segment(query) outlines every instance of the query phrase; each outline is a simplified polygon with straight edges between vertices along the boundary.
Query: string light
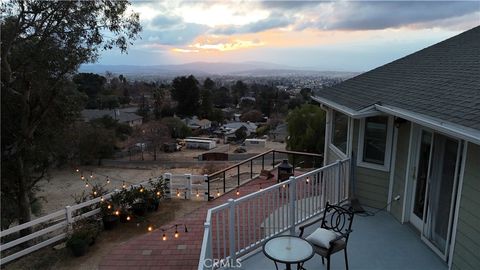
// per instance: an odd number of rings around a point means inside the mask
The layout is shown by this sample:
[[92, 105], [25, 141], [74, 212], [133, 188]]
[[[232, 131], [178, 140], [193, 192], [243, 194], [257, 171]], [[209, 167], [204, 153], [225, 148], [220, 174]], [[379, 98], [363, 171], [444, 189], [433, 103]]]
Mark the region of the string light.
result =
[[126, 218], [127, 221], [130, 221], [131, 219], [130, 215], [129, 217], [128, 215]]
[[286, 188], [286, 185], [284, 184], [281, 186], [284, 188]]
[[116, 210], [118, 211], [115, 211], [115, 215], [118, 215], [116, 216], [120, 215], [120, 211]]
[[106, 183], [109, 184], [110, 184], [110, 179], [107, 175], [106, 179]]
[[177, 229], [177, 225], [175, 225], [175, 230], [174, 237], [177, 238], [179, 237], [179, 234]]
[[196, 191], [196, 197], [198, 198], [200, 196], [199, 193], [198, 188]]
[[162, 240], [165, 241], [167, 240], [166, 234], [164, 233], [163, 232]]
[[161, 195], [160, 191], [157, 191], [156, 195], [159, 196]]
[[79, 169], [77, 167], [76, 172], [79, 172]]
[[236, 191], [236, 195], [239, 196], [240, 194], [240, 192], [238, 188]]
[[143, 193], [144, 191], [143, 187], [142, 189], [141, 187], [140, 192]]
[[85, 178], [82, 173], [80, 177], [82, 181], [83, 180], [85, 179]]
[[147, 232], [152, 232], [153, 230], [153, 226], [149, 225], [151, 226], [148, 226], [147, 230], [149, 231]]
[[111, 205], [109, 205], [108, 204], [107, 209], [111, 209]]
[[180, 197], [180, 193], [178, 189], [176, 191], [176, 196], [179, 197]]
[[97, 191], [95, 191], [93, 193], [95, 197], [97, 195]]
[[90, 177], [91, 178], [93, 179], [94, 175], [93, 177], [93, 172], [91, 172]]
[[124, 189], [126, 189], [126, 185], [124, 180], [123, 182], [122, 187]]
[[88, 182], [86, 182], [85, 187], [88, 188], [89, 186]]
[[306, 178], [306, 183], [308, 184], [310, 181], [309, 177]]

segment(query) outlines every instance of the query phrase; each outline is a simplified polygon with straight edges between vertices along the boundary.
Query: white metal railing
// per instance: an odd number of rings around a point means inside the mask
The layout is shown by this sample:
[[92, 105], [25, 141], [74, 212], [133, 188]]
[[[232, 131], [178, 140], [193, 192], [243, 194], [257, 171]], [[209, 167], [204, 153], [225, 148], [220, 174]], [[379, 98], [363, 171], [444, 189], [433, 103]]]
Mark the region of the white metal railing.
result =
[[[4, 253], [9, 249], [8, 254], [0, 259], [0, 265], [4, 264], [47, 246], [66, 238], [68, 230], [74, 223], [82, 219], [96, 215], [101, 211], [99, 207], [100, 197], [70, 206], [66, 206], [65, 208], [23, 224], [18, 225], [0, 232], [0, 237], [3, 240], [0, 246], [0, 252]], [[176, 197], [202, 200], [207, 198], [204, 194], [206, 189], [205, 176], [201, 175], [192, 175], [188, 174], [182, 175], [174, 175], [166, 172], [164, 178], [168, 185], [167, 192], [167, 197]], [[28, 228], [32, 229], [33, 232], [27, 235], [7, 242], [3, 238]], [[13, 251], [12, 248], [16, 247], [28, 241], [37, 241], [34, 245], [18, 250]], [[116, 190], [101, 197], [106, 200], [121, 190]], [[175, 192], [182, 189], [182, 196], [176, 196]], [[137, 184], [138, 185], [148, 185], [148, 180]], [[200, 196], [196, 196], [197, 192], [202, 192]], [[88, 208], [88, 212], [84, 212], [86, 208]]]
[[345, 159], [312, 171], [277, 184], [234, 200], [230, 198], [228, 202], [208, 210], [205, 225], [198, 268], [199, 270], [212, 269], [222, 266], [235, 264], [237, 258], [255, 250], [268, 239], [276, 235], [289, 231], [291, 235], [295, 234], [295, 227], [309, 219], [323, 212], [327, 201], [333, 204], [340, 204], [349, 198], [350, 160]]

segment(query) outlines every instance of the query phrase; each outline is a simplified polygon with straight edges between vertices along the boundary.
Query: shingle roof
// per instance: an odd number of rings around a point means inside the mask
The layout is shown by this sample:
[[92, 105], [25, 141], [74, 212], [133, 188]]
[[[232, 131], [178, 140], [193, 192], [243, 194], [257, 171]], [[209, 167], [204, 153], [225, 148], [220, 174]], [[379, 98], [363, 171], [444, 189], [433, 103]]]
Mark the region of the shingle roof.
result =
[[88, 109], [84, 109], [86, 110], [82, 110], [81, 114], [84, 119], [90, 121], [96, 119], [101, 118], [104, 116], [109, 116], [113, 118], [114, 119], [118, 120], [119, 123], [124, 123], [141, 119], [144, 117], [138, 115], [134, 113], [130, 113], [120, 112], [116, 115], [114, 110], [108, 110]]
[[332, 87], [322, 89], [317, 95], [321, 97], [357, 111], [374, 104], [388, 105], [464, 126], [480, 130], [480, 25], [472, 29], [446, 40], [397, 60], [352, 78]]

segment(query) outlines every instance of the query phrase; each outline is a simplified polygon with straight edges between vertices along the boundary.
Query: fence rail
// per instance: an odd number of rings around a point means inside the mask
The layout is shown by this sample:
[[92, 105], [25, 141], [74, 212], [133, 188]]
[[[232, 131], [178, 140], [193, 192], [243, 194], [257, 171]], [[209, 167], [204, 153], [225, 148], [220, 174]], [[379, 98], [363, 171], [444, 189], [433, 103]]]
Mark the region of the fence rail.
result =
[[[260, 175], [262, 171], [267, 169], [270, 170], [275, 168], [282, 160], [287, 159], [291, 162], [294, 170], [298, 165], [302, 164], [310, 168], [319, 167], [323, 162], [323, 155], [317, 154], [291, 151], [275, 150], [269, 150], [223, 169], [215, 172], [206, 176], [205, 180], [207, 184], [207, 189], [205, 194], [209, 200], [213, 199], [236, 188]], [[301, 158], [310, 160], [307, 165], [305, 161], [300, 161]]]
[[[69, 231], [74, 223], [86, 218], [99, 214], [101, 210], [99, 204], [101, 201], [101, 196], [81, 203], [66, 207], [53, 213], [47, 215], [25, 223], [12, 227], [0, 232], [0, 237], [2, 241], [0, 248], [2, 255], [0, 259], [0, 265], [4, 264], [33, 252], [39, 249], [65, 239]], [[185, 175], [181, 176], [169, 174], [165, 174], [165, 179], [168, 185], [167, 198], [171, 196], [172, 185], [171, 181], [178, 184], [179, 179], [185, 179]], [[27, 235], [11, 240], [5, 238], [26, 229], [31, 229], [33, 232]], [[28, 240], [37, 242], [28, 247], [17, 250], [10, 250], [27, 242]], [[116, 193], [121, 191], [117, 189], [107, 194], [102, 196], [106, 200]], [[203, 179], [205, 176], [196, 176], [188, 175], [190, 179]], [[143, 185], [148, 187], [148, 180], [133, 186]]]
[[231, 199], [226, 203], [208, 210], [205, 223], [203, 243], [202, 242], [198, 270], [215, 269], [215, 263], [221, 261], [234, 263], [236, 259], [256, 249], [267, 240], [274, 236], [289, 231], [291, 235], [295, 233], [295, 227], [309, 219], [323, 212], [327, 201], [338, 205], [349, 198], [350, 160], [345, 159], [298, 176], [256, 192], [237, 199]]

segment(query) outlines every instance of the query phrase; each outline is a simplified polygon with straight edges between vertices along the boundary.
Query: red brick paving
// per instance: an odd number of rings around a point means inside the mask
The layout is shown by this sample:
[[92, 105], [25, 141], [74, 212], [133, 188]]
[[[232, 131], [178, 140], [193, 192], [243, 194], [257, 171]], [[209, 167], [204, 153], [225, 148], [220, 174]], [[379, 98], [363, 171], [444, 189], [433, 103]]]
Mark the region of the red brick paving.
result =
[[[205, 204], [193, 213], [178, 219], [162, 227], [168, 227], [174, 224], [187, 224], [189, 232], [187, 233], [183, 232], [183, 227], [179, 229], [180, 237], [176, 239], [172, 237], [172, 230], [167, 233], [168, 241], [162, 241], [163, 232], [159, 229], [149, 233], [138, 237], [118, 246], [105, 256], [99, 265], [99, 269], [105, 270], [114, 269], [118, 270], [127, 269], [145, 269], [168, 270], [172, 269], [179, 270], [189, 270], [198, 269], [198, 264], [203, 236], [206, 213], [208, 209], [227, 202], [231, 198], [237, 198], [236, 191], [232, 190], [219, 198]], [[264, 188], [275, 184], [276, 177], [266, 180], [257, 178], [241, 187], [241, 196], [258, 191], [260, 185]], [[178, 245], [185, 245], [186, 249], [178, 249]], [[143, 252], [149, 253], [151, 251], [150, 255], [142, 255]]]

